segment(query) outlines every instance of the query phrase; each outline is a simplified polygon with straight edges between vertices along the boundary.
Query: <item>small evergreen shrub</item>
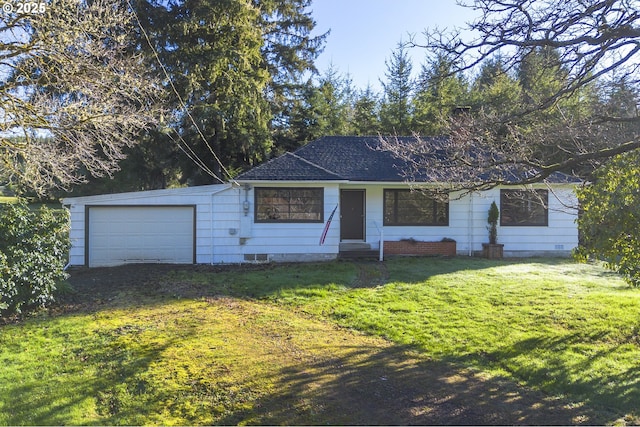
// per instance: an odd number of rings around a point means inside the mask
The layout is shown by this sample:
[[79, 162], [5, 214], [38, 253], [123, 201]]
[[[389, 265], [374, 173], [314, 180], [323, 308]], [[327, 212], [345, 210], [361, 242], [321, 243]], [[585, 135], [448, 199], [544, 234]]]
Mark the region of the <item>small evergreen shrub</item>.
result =
[[497, 225], [499, 218], [499, 209], [495, 201], [493, 201], [488, 212], [488, 217], [487, 222], [490, 224], [487, 228], [489, 232], [489, 244], [497, 244]]
[[44, 207], [32, 210], [22, 201], [15, 204], [0, 204], [0, 316], [5, 316], [45, 306], [53, 301], [56, 285], [65, 279], [66, 275], [63, 270], [70, 245], [68, 234], [69, 220], [67, 211], [54, 210]]

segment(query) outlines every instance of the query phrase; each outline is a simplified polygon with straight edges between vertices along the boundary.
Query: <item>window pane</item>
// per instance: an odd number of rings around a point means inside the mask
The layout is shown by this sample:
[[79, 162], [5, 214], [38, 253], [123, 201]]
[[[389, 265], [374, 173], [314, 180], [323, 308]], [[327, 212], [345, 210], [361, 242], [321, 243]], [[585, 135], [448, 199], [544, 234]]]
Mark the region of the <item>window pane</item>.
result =
[[396, 192], [389, 190], [384, 190], [384, 203], [383, 224], [391, 224], [396, 222], [395, 217], [396, 216], [395, 211], [395, 200]]
[[417, 191], [403, 190], [384, 190], [384, 225], [448, 225], [448, 202], [440, 202], [426, 194]]
[[323, 222], [323, 188], [255, 188], [255, 207], [256, 205], [255, 218], [256, 222]]
[[548, 190], [525, 191], [517, 190], [501, 190], [501, 205], [500, 224], [504, 226], [544, 226], [548, 225], [548, 211], [547, 207], [548, 201]]

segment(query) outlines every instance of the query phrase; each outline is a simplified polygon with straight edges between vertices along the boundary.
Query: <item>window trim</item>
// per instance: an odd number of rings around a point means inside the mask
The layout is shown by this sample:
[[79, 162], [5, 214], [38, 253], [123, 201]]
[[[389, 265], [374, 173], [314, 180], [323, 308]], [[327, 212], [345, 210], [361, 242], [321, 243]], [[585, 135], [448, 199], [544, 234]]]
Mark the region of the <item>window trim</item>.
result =
[[[254, 187], [254, 222], [257, 223], [324, 223], [324, 187]], [[259, 219], [258, 216], [259, 211], [258, 194], [260, 190], [286, 190], [290, 191], [301, 190], [312, 190], [319, 191], [320, 207], [320, 219], [316, 220], [300, 219]]]
[[[549, 223], [549, 209], [548, 205], [549, 197], [549, 191], [545, 189], [524, 190], [508, 189], [500, 189], [500, 226], [509, 227], [548, 227]], [[532, 191], [535, 192], [545, 200], [545, 205], [543, 205], [544, 211], [544, 223], [529, 222], [520, 222], [516, 223], [510, 222], [505, 222], [503, 214], [504, 210], [505, 196], [508, 193], [515, 193], [517, 192], [526, 194]], [[531, 198], [536, 196], [530, 195]]]
[[[412, 192], [412, 190], [399, 188], [394, 189], [390, 188], [388, 189], [383, 189], [383, 226], [398, 226], [407, 227], [411, 226], [448, 227], [450, 220], [450, 205], [449, 201], [445, 202], [446, 206], [446, 223], [428, 222], [430, 223], [417, 223], [395, 222], [388, 222], [386, 213], [387, 211], [387, 193], [392, 193], [396, 194], [402, 192]], [[398, 199], [395, 195], [393, 203], [393, 217], [397, 219], [398, 213]], [[433, 205], [433, 216], [434, 220], [437, 216], [437, 203]]]

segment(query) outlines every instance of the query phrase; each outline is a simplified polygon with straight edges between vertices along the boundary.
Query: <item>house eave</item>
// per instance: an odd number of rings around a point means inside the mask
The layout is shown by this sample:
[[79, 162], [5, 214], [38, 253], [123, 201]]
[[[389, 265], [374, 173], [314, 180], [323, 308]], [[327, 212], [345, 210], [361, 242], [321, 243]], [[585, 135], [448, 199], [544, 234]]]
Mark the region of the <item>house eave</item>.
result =
[[216, 184], [199, 186], [152, 190], [118, 193], [83, 196], [62, 198], [62, 205], [65, 206], [76, 204], [88, 204], [100, 202], [111, 201], [115, 203], [133, 199], [137, 199], [164, 197], [179, 195], [202, 193], [215, 194], [233, 187], [231, 183], [225, 184]]
[[346, 180], [284, 180], [246, 179], [238, 179], [237, 182], [242, 185], [243, 184], [290, 184], [288, 185], [295, 184], [342, 184], [350, 182]]

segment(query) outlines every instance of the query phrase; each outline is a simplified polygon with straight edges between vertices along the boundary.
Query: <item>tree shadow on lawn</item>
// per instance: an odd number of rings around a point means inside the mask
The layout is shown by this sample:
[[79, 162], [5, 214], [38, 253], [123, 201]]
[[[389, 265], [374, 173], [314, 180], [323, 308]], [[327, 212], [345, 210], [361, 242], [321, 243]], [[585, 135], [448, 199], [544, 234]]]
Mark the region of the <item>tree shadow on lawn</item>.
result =
[[72, 289], [61, 296], [59, 304], [69, 309], [92, 309], [102, 305], [116, 305], [122, 308], [152, 303], [159, 297], [197, 298], [216, 296], [228, 296], [246, 299], [267, 298], [287, 290], [311, 290], [333, 285], [348, 288], [381, 286], [389, 281], [422, 282], [434, 275], [451, 273], [462, 270], [476, 270], [510, 264], [512, 261], [491, 261], [475, 258], [456, 258], [427, 257], [394, 260], [393, 264], [370, 261], [341, 261], [317, 263], [217, 265], [132, 264], [115, 267], [71, 268], [69, 281]]
[[[154, 361], [158, 360], [166, 349], [176, 345], [175, 340], [135, 347], [121, 345], [119, 339], [135, 337], [139, 332], [136, 328], [119, 327], [103, 331], [98, 334], [70, 341], [58, 372], [37, 373], [32, 378], [18, 378], [13, 382], [4, 385], [3, 395], [7, 398], [0, 406], [6, 418], [7, 425], [67, 425], [71, 424], [94, 425], [138, 424], [143, 422], [148, 414], [159, 409], [150, 402], [140, 399], [140, 392], [144, 384], [141, 379]], [[183, 329], [182, 337], [196, 334], [196, 327]]]
[[[333, 286], [348, 288], [377, 287], [392, 281], [410, 283], [421, 283], [433, 276], [463, 271], [477, 270], [532, 262], [525, 259], [488, 260], [480, 258], [411, 257], [394, 259], [390, 262], [364, 261], [340, 261], [316, 263], [217, 265], [133, 264], [115, 267], [72, 268], [69, 280], [72, 290], [62, 295], [59, 304], [69, 309], [90, 309], [107, 304], [123, 307], [154, 304], [158, 298], [197, 298], [219, 296], [228, 296], [245, 299], [268, 298], [288, 290], [306, 292]], [[568, 263], [567, 259], [537, 259], [533, 262], [549, 265], [560, 265]]]
[[[513, 345], [494, 352], [470, 356], [471, 359], [483, 359], [491, 364], [509, 371], [532, 387], [549, 390], [555, 394], [580, 401], [597, 412], [596, 418], [589, 421], [593, 424], [630, 423], [637, 426], [640, 422], [640, 413], [637, 406], [640, 401], [640, 366], [637, 365], [614, 374], [599, 375], [588, 377], [580, 373], [597, 371], [597, 364], [605, 364], [617, 358], [625, 356], [624, 344], [613, 345], [607, 348], [592, 352], [587, 356], [570, 360], [563, 360], [558, 349], [565, 349], [585, 342], [585, 337], [580, 334], [570, 334], [565, 336], [552, 338], [544, 336], [522, 340]], [[544, 359], [544, 363], [530, 364], [523, 366], [517, 361], [524, 355], [530, 355], [534, 358], [536, 353], [542, 351], [552, 355]], [[603, 339], [602, 333], [594, 333], [590, 340], [597, 342]], [[470, 363], [469, 358], [460, 358], [452, 362], [466, 364]], [[638, 337], [629, 337], [630, 342]]]
[[279, 373], [278, 391], [258, 401], [251, 410], [233, 414], [219, 422], [224, 425], [242, 423], [268, 425], [278, 424], [295, 425], [326, 424], [337, 425], [570, 425], [600, 422], [589, 408], [572, 405], [562, 400], [517, 385], [508, 379], [493, 377], [444, 362], [431, 361], [406, 349], [394, 346], [373, 353], [371, 349], [354, 349], [343, 357], [336, 357], [311, 363], [304, 363]]
[[[233, 424], [243, 421], [253, 424], [485, 424], [599, 424], [610, 423], [634, 411], [638, 396], [636, 376], [640, 375], [640, 369], [634, 369], [614, 377], [583, 378], [577, 381], [569, 379], [574, 369], [559, 363], [541, 367], [529, 374], [514, 372], [516, 377], [525, 379], [530, 386], [543, 387], [550, 378], [563, 385], [557, 393], [564, 393], [566, 399], [583, 400], [583, 406], [520, 387], [511, 380], [474, 373], [460, 367], [492, 364], [513, 371], [506, 364], [537, 349], [544, 348], [553, 350], [582, 339], [577, 337], [563, 337], [564, 343], [545, 338], [529, 339], [490, 354], [476, 354], [438, 362], [407, 358], [406, 349], [393, 348], [372, 354], [354, 350], [350, 356], [303, 365], [280, 372], [280, 391], [262, 399], [252, 412], [234, 414], [220, 423]], [[435, 275], [465, 270], [476, 270], [525, 262], [521, 260], [490, 261], [479, 259], [450, 260], [425, 258], [420, 264], [413, 260], [401, 260], [393, 263], [351, 262], [220, 267], [216, 266], [177, 266], [173, 265], [133, 266], [72, 271], [71, 283], [78, 293], [69, 300], [73, 310], [98, 310], [105, 305], [125, 308], [158, 303], [164, 299], [227, 296], [246, 299], [269, 298], [287, 290], [312, 293], [328, 286], [354, 287], [379, 286], [391, 280], [417, 284]], [[539, 259], [534, 261], [558, 266], [568, 261]], [[602, 408], [602, 402], [611, 402], [611, 409]], [[592, 390], [601, 390], [590, 396]]]

